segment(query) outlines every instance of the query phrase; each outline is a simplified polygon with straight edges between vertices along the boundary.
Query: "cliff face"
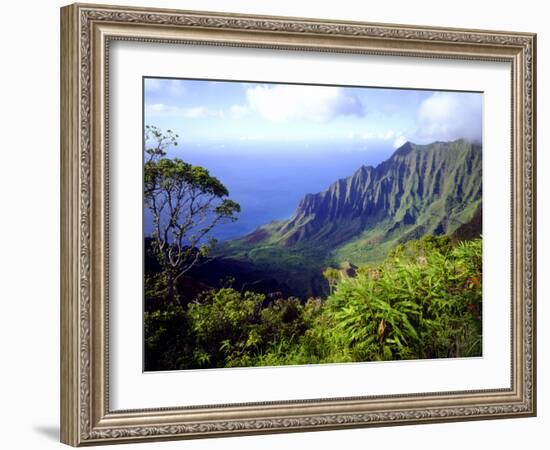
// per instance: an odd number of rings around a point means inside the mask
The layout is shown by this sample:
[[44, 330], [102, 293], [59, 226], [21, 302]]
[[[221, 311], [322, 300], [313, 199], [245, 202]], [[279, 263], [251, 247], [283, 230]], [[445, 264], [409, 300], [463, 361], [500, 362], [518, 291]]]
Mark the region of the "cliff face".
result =
[[325, 191], [304, 196], [292, 217], [288, 220], [268, 223], [241, 239], [224, 242], [218, 249], [218, 255], [250, 263], [300, 295], [309, 296], [326, 291], [326, 283], [322, 276], [323, 267], [348, 263], [363, 265], [382, 261], [396, 244], [427, 235], [445, 234], [455, 239], [470, 239], [481, 235], [482, 167], [482, 150], [480, 145], [463, 140], [451, 142], [438, 142], [428, 145], [418, 145], [407, 143], [395, 151], [391, 157], [376, 167], [362, 166], [352, 175], [331, 184]]
[[403, 228], [421, 227], [416, 234], [444, 234], [451, 233], [468, 219], [461, 216], [468, 212], [472, 215], [481, 200], [482, 190], [482, 153], [480, 145], [459, 140], [450, 143], [439, 142], [428, 145], [418, 145], [407, 143], [401, 147], [387, 160], [376, 167], [363, 166], [350, 177], [336, 181], [323, 192], [306, 195], [300, 203], [293, 217], [279, 225], [277, 232], [283, 245], [291, 245], [307, 241], [322, 241], [326, 245], [336, 246], [345, 242], [367, 229], [383, 228], [386, 234], [392, 234]]

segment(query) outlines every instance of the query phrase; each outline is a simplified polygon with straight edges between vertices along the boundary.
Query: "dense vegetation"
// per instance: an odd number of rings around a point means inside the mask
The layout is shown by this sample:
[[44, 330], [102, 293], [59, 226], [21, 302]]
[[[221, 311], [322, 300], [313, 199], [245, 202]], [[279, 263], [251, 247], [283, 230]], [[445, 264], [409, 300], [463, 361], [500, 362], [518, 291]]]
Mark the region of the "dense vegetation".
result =
[[377, 167], [362, 167], [351, 177], [337, 181], [322, 193], [306, 195], [291, 220], [269, 223], [242, 239], [218, 245], [211, 235], [213, 228], [238, 219], [240, 205], [229, 198], [229, 190], [206, 169], [166, 155], [169, 147], [177, 145], [178, 134], [149, 125], [145, 127], [144, 202], [152, 221], [151, 235], [145, 238], [144, 333], [146, 370], [165, 370], [460, 357], [481, 355], [482, 315], [481, 148], [464, 140], [420, 146], [407, 143]]
[[[213, 249], [214, 254], [252, 263], [266, 272], [274, 274], [300, 296], [315, 296], [328, 294], [320, 277], [323, 267], [347, 261], [362, 265], [380, 263], [396, 245], [428, 235], [452, 235], [458, 229], [469, 223], [481, 211], [482, 191], [482, 149], [480, 144], [461, 139], [451, 142], [436, 142], [425, 145], [417, 145], [408, 142], [395, 151], [391, 157], [376, 166], [362, 166], [351, 176], [336, 181], [321, 192], [305, 195], [289, 220], [276, 221], [263, 225], [252, 233], [239, 239], [224, 242]], [[474, 224], [470, 237], [480, 236], [481, 224]]]
[[168, 282], [162, 274], [146, 274], [145, 349], [146, 370], [157, 370], [302, 364], [475, 356], [481, 356], [482, 312], [482, 238], [457, 242], [446, 236], [427, 237], [397, 245], [381, 264], [360, 266], [351, 275], [332, 267], [324, 272], [330, 284], [331, 292], [327, 299], [312, 297], [306, 300], [295, 298], [272, 297], [259, 293], [235, 290], [230, 279], [220, 288], [205, 288], [189, 302], [167, 297], [164, 285]]

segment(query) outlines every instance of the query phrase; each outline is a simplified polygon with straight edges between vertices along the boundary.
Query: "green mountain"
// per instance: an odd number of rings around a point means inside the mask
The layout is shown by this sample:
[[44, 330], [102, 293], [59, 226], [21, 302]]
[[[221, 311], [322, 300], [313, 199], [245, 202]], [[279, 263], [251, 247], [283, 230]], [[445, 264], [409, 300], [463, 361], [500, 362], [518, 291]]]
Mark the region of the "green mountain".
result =
[[451, 142], [437, 142], [427, 145], [418, 145], [408, 142], [394, 152], [391, 157], [377, 166], [361, 166], [352, 176], [333, 182], [325, 191], [304, 196], [290, 220], [268, 223], [241, 239], [224, 243], [218, 251], [224, 256], [250, 263], [295, 289], [300, 295], [316, 295], [326, 287], [320, 271], [328, 265], [375, 263], [381, 261], [396, 244], [427, 235], [442, 235], [459, 236], [465, 233], [469, 236], [481, 233], [482, 167], [482, 145], [464, 140]]

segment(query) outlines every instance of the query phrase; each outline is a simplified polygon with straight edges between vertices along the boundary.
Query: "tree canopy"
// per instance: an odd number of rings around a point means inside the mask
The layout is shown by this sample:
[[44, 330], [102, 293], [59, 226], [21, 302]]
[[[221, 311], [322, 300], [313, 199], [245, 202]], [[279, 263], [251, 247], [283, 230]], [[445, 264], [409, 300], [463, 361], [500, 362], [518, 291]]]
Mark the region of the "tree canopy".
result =
[[167, 149], [172, 146], [177, 146], [179, 136], [171, 130], [163, 131], [156, 126], [146, 125], [145, 130], [144, 197], [146, 206], [152, 214], [152, 250], [167, 280], [167, 285], [173, 295], [178, 279], [206, 256], [215, 243], [214, 239], [208, 236], [216, 225], [236, 220], [236, 216], [240, 211], [240, 205], [228, 197], [228, 189], [204, 167], [192, 165], [179, 158], [167, 158]]

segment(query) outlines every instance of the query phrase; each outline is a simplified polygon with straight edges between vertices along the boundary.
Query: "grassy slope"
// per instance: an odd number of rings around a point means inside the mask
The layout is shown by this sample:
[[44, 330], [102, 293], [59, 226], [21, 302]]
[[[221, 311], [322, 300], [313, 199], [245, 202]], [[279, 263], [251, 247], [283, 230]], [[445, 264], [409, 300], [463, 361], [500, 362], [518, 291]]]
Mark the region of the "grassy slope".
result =
[[[382, 226], [372, 229], [367, 230], [358, 237], [349, 241], [345, 244], [334, 249], [331, 254], [331, 258], [334, 263], [339, 263], [343, 261], [349, 261], [357, 265], [377, 263], [382, 262], [391, 249], [396, 245], [407, 241], [411, 239], [417, 239], [426, 234], [433, 234], [439, 220], [438, 216], [434, 215], [431, 217], [427, 217], [423, 224], [424, 228], [427, 232], [419, 234], [417, 225], [407, 227], [403, 227], [397, 232], [387, 234], [390, 225]], [[481, 204], [481, 199], [468, 205], [458, 213], [453, 214], [453, 223], [449, 225], [445, 234], [452, 235], [456, 229], [472, 220]]]
[[[376, 169], [379, 178], [369, 194], [374, 199], [384, 198], [383, 208], [372, 214], [362, 226], [362, 231], [342, 243], [339, 237], [341, 230], [357, 229], [357, 217], [348, 218], [344, 217], [322, 224], [316, 234], [289, 244], [289, 236], [312, 219], [306, 217], [289, 231], [289, 221], [269, 223], [245, 238], [222, 244], [217, 251], [218, 254], [253, 263], [294, 288], [303, 296], [315, 294], [324, 283], [320, 274], [323, 268], [329, 265], [338, 266], [344, 262], [361, 265], [381, 262], [396, 244], [431, 234], [451, 234], [463, 224], [470, 221], [480, 206], [481, 152], [473, 156], [472, 145], [461, 140], [450, 143], [436, 143], [426, 146], [411, 145], [396, 153]], [[340, 195], [349, 195], [349, 187], [346, 191], [336, 184], [320, 195], [333, 195], [332, 202], [341, 200]], [[352, 187], [354, 180], [351, 176], [346, 182]], [[336, 245], [330, 243], [335, 238]]]

